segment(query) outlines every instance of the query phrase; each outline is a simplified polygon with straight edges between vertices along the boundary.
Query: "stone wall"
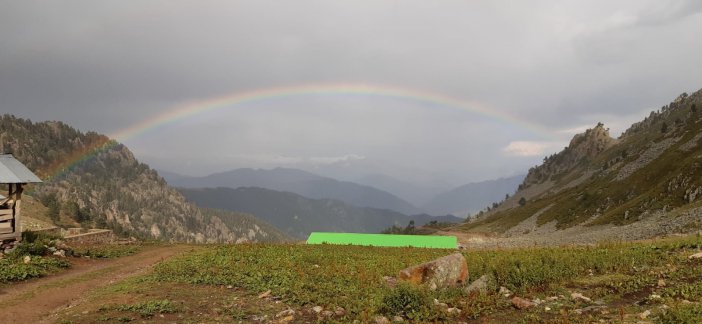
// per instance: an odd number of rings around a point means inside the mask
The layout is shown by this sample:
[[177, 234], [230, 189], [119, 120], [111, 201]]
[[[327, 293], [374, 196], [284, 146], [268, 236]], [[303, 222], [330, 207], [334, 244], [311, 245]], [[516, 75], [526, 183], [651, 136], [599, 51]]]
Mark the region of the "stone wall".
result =
[[115, 240], [115, 236], [111, 230], [103, 229], [92, 229], [85, 232], [81, 231], [76, 231], [73, 229], [69, 229], [64, 235], [63, 241], [67, 243], [89, 244], [104, 243], [111, 243]]

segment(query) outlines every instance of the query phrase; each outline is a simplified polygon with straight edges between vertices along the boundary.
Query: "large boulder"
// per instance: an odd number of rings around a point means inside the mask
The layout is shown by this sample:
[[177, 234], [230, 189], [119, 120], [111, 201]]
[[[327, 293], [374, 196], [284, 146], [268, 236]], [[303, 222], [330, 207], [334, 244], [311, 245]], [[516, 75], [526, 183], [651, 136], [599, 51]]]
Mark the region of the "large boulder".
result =
[[407, 268], [400, 271], [399, 276], [399, 280], [410, 282], [417, 284], [425, 284], [432, 290], [458, 285], [462, 285], [465, 281], [468, 275], [468, 270], [465, 258], [460, 252], [425, 263]]

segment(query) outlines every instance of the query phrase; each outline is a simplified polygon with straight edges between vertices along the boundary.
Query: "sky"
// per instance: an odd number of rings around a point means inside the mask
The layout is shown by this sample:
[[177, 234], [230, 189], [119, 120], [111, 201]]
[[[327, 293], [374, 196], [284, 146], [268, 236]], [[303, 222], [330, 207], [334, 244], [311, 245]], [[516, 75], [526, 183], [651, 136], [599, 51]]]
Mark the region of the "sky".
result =
[[566, 146], [572, 136], [602, 121], [615, 137], [632, 124], [684, 93], [702, 89], [702, 41], [702, 1], [417, 1], [413, 0], [297, 1], [176, 1], [0, 1], [0, 112], [37, 121], [60, 120], [81, 130], [105, 133], [128, 145], [138, 159], [157, 169], [192, 175], [202, 175], [242, 167], [265, 168], [294, 167], [349, 180], [377, 173], [416, 183], [454, 185], [526, 173], [527, 169]]

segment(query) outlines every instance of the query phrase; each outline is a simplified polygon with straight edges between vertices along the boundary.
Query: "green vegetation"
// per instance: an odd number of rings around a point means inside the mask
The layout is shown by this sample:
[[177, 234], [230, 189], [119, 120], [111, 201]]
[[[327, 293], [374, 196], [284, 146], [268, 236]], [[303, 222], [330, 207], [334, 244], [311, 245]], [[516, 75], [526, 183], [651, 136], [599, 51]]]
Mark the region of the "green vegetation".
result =
[[442, 230], [452, 226], [458, 225], [456, 223], [448, 222], [442, 222], [434, 220], [422, 226], [425, 229], [435, 229]]
[[682, 305], [677, 305], [661, 315], [657, 322], [661, 323], [670, 324], [695, 324], [700, 323], [700, 319], [702, 319], [702, 305], [698, 304], [680, 304]]
[[49, 257], [44, 256], [49, 253], [49, 247], [53, 246], [55, 241], [55, 237], [50, 235], [25, 232], [23, 236], [24, 241], [16, 246], [14, 250], [0, 259], [0, 282], [5, 282], [20, 281], [43, 276], [61, 269], [70, 267], [70, 262], [63, 258]]
[[439, 236], [417, 235], [369, 234], [343, 233], [330, 233], [312, 232], [307, 240], [307, 244], [331, 244], [372, 246], [393, 247], [406, 247], [437, 248], [445, 249], [456, 248], [458, 239], [454, 236]]
[[169, 300], [165, 299], [163, 300], [153, 300], [127, 305], [123, 305], [116, 307], [117, 310], [130, 312], [137, 313], [145, 318], [150, 318], [156, 314], [173, 313], [177, 312], [178, 306]]
[[90, 244], [92, 245], [78, 245], [73, 247], [73, 253], [78, 256], [85, 256], [93, 258], [114, 258], [131, 255], [137, 253], [143, 248], [142, 245], [120, 245], [116, 244], [104, 245], [105, 244], [96, 245]]
[[4, 283], [14, 281], [20, 281], [42, 276], [59, 270], [60, 269], [70, 267], [70, 263], [64, 259], [61, 259], [52, 257], [30, 256], [29, 262], [25, 262], [24, 257], [17, 257], [11, 256], [1, 259], [0, 260], [0, 282]]
[[413, 320], [435, 320], [441, 317], [439, 310], [434, 308], [432, 300], [426, 290], [421, 287], [411, 284], [401, 283], [383, 296], [378, 309], [379, 313], [389, 316], [401, 316]]
[[381, 230], [381, 234], [394, 234], [409, 235], [413, 235], [417, 234], [417, 230], [416, 229], [414, 220], [411, 220], [406, 227], [402, 228], [402, 227], [396, 225], [392, 225], [392, 226], [382, 231]]
[[518, 202], [520, 206], [522, 206], [526, 205], [526, 199], [523, 197], [521, 197]]
[[113, 258], [135, 254], [142, 249], [142, 245], [78, 245], [69, 247], [62, 243], [59, 236], [44, 233], [22, 232], [22, 241], [9, 253], [0, 258], [0, 282], [20, 281], [43, 276], [72, 266], [68, 258], [57, 256], [51, 256], [52, 252], [56, 251], [60, 248], [66, 255], [81, 256], [88, 256], [94, 258]]
[[[702, 276], [702, 260], [688, 260], [687, 256], [702, 249], [702, 237], [690, 237], [644, 243], [607, 243], [589, 247], [539, 248], [504, 250], [464, 251], [468, 263], [471, 281], [487, 274], [491, 279], [485, 294], [468, 294], [461, 289], [430, 291], [414, 286], [401, 284], [394, 288], [389, 287], [383, 276], [396, 276], [400, 269], [447, 255], [455, 250], [322, 245], [251, 245], [217, 246], [163, 262], [143, 281], [166, 285], [181, 284], [205, 287], [231, 286], [256, 294], [270, 290], [273, 296], [294, 307], [310, 307], [319, 305], [327, 309], [344, 308], [347, 312], [341, 320], [366, 319], [377, 314], [391, 317], [397, 315], [420, 321], [446, 320], [454, 316], [465, 319], [490, 318], [496, 319], [517, 312], [498, 291], [501, 286], [525, 298], [544, 300], [551, 296], [562, 296], [547, 306], [555, 309], [550, 314], [542, 308], [519, 314], [537, 320], [548, 319], [559, 313], [566, 318], [579, 318], [572, 311], [598, 302], [613, 308], [609, 312], [588, 315], [587, 319], [619, 320], [618, 305], [629, 304], [623, 312], [636, 313], [653, 308], [652, 317], [662, 321], [695, 318], [699, 308], [677, 304], [683, 299], [695, 303], [702, 302], [702, 294], [698, 283]], [[451, 315], [433, 303], [434, 298], [447, 306], [463, 309], [462, 315]], [[570, 292], [582, 292], [594, 301], [588, 302], [569, 299]], [[653, 306], [662, 302], [672, 306], [667, 312]], [[658, 286], [661, 279], [665, 280], [665, 286]]]
[[432, 220], [419, 227], [415, 226], [415, 220], [410, 220], [407, 226], [403, 227], [397, 225], [393, 225], [385, 229], [380, 232], [382, 234], [388, 234], [411, 235], [430, 235], [434, 234], [439, 230], [444, 230], [458, 224], [455, 222], [448, 222], [436, 220]]

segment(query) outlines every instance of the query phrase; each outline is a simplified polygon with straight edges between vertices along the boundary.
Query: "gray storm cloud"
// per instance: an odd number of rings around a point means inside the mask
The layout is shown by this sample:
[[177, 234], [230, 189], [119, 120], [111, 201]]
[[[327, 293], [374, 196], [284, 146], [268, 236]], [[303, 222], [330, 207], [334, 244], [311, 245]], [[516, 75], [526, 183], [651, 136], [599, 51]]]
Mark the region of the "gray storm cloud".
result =
[[485, 118], [485, 114], [375, 96], [338, 96], [319, 98], [311, 95], [291, 100], [269, 100], [206, 114], [125, 140], [139, 158], [156, 167], [191, 174], [200, 174], [238, 167], [292, 166], [310, 169], [323, 167], [339, 174], [385, 173], [399, 177], [435, 178], [457, 183], [519, 173], [562, 147], [573, 134], [567, 132], [603, 122], [616, 134], [684, 91], [701, 89], [702, 43], [698, 38], [702, 25], [702, 5], [697, 1], [528, 1], [304, 1], [106, 1], [0, 1], [0, 111], [35, 120], [62, 120], [83, 130], [116, 133], [148, 118], [165, 114], [186, 102], [275, 87], [336, 83], [389, 85], [435, 93], [481, 105], [547, 131], [540, 135], [507, 120]]

